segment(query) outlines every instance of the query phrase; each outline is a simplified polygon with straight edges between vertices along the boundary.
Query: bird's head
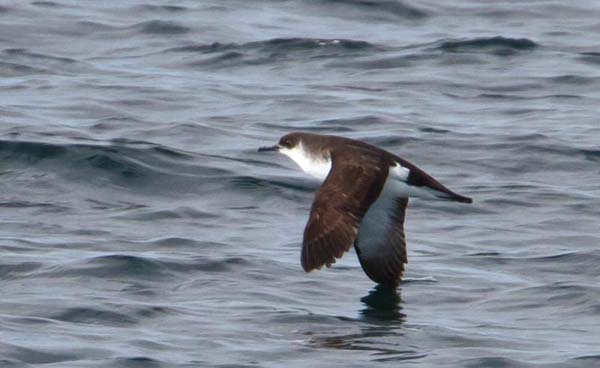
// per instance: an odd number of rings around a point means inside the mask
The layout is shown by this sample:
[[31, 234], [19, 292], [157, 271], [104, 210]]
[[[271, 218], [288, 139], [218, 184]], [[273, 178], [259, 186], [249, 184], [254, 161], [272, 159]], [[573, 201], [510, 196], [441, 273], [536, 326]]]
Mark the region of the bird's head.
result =
[[270, 147], [262, 147], [258, 151], [277, 151], [287, 156], [300, 166], [302, 170], [323, 181], [327, 176], [331, 168], [331, 159], [329, 151], [326, 145], [326, 136], [308, 133], [296, 132], [282, 136], [277, 145]]
[[302, 141], [302, 133], [291, 133], [285, 135], [281, 137], [279, 141], [276, 145], [268, 147], [262, 147], [258, 149], [259, 152], [270, 151], [276, 151], [288, 155], [290, 151], [294, 151], [295, 149], [299, 148]]

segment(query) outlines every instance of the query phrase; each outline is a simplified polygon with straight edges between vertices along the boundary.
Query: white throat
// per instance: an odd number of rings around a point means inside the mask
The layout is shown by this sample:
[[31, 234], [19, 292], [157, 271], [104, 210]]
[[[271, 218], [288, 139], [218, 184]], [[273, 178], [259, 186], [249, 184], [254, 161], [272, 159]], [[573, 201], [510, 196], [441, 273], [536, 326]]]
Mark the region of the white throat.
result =
[[291, 149], [282, 148], [278, 151], [289, 157], [301, 167], [303, 171], [316, 178], [322, 181], [327, 177], [331, 168], [331, 159], [327, 159], [311, 155], [307, 150], [305, 150], [301, 142]]

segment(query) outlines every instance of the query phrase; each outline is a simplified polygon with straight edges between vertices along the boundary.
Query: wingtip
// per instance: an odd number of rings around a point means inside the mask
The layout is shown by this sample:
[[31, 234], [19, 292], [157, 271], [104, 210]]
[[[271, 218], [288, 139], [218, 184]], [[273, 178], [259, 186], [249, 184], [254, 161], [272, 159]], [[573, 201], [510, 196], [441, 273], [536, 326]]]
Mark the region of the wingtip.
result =
[[313, 268], [312, 268], [307, 265], [306, 264], [303, 258], [301, 261], [301, 263], [302, 269], [307, 273], [309, 273], [315, 269]]
[[315, 266], [316, 265], [310, 263], [306, 257], [306, 256], [304, 253], [301, 258], [301, 265], [303, 269], [306, 273], [309, 273], [319, 268]]
[[313, 271], [317, 271], [321, 269], [322, 267], [323, 266], [318, 267], [312, 266], [307, 266], [303, 264], [302, 263], [302, 267], [305, 272], [305, 273], [309, 273]]
[[321, 270], [324, 266], [328, 268], [330, 268], [333, 264], [337, 263], [335, 259], [331, 259], [328, 261], [323, 262], [325, 263], [316, 263], [315, 260], [311, 260], [307, 259], [306, 255], [304, 253], [301, 258], [301, 265], [303, 269], [306, 273], [311, 273], [309, 272]]
[[473, 199], [469, 197], [467, 197], [461, 196], [458, 200], [458, 202], [469, 204], [473, 203]]

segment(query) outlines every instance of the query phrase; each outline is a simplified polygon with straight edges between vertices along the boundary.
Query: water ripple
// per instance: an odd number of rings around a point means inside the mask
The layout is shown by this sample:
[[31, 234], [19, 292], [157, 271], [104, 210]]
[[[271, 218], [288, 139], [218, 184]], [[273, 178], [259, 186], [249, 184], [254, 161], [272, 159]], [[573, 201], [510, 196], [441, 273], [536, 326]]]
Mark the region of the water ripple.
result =
[[479, 38], [451, 41], [443, 41], [438, 47], [438, 49], [447, 52], [480, 52], [491, 53], [498, 56], [510, 56], [522, 51], [532, 50], [539, 47], [539, 45], [533, 41], [525, 38], [515, 39], [517, 38], [508, 38], [500, 36], [485, 38]]
[[177, 22], [172, 21], [152, 20], [150, 21], [146, 21], [135, 25], [133, 28], [139, 30], [140, 34], [141, 33], [152, 35], [175, 35], [184, 34], [190, 32], [190, 28], [177, 23]]
[[[600, 254], [598, 250], [600, 127], [598, 120], [600, 45], [598, 8], [584, 2], [505, 2], [369, 0], [149, 1], [112, 2], [100, 1], [0, 1], [0, 286], [0, 367], [210, 367], [304, 366], [375, 367], [410, 364], [421, 366], [586, 367], [598, 365]], [[405, 280], [393, 291], [374, 288], [351, 250], [332, 268], [306, 274], [299, 263], [303, 231], [318, 184], [282, 155], [258, 153], [255, 148], [276, 142], [282, 134], [297, 130], [342, 135], [376, 144], [412, 161], [450, 187], [477, 199], [471, 207], [421, 199], [412, 200], [406, 225], [409, 261]]]
[[381, 50], [382, 48], [367, 42], [358, 40], [340, 39], [285, 38], [276, 38], [263, 41], [251, 42], [243, 44], [223, 44], [218, 42], [210, 44], [199, 44], [169, 48], [164, 52], [191, 53], [197, 55], [198, 59], [187, 63], [188, 66], [200, 66], [233, 67], [241, 65], [255, 65], [272, 64], [282, 61], [314, 60], [333, 59], [354, 56], [372, 51]]

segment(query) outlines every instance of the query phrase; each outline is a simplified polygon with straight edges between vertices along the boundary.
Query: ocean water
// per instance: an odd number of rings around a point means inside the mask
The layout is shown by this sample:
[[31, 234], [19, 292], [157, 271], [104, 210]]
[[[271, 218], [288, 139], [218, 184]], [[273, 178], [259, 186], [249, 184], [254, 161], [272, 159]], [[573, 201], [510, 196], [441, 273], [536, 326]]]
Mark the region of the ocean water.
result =
[[[55, 0], [51, 1], [0, 1], [0, 367], [9, 367], [491, 367], [600, 367], [600, 3], [589, 1], [373, 1], [363, 0], [177, 1], [135, 0], [120, 2]], [[405, 280], [396, 291], [377, 288], [363, 273], [353, 250], [330, 269], [304, 274], [299, 262], [302, 234], [316, 185], [285, 157], [255, 152], [257, 147], [274, 144], [280, 135], [297, 130], [341, 135], [373, 143], [414, 162], [454, 190], [475, 198], [472, 206], [412, 199], [406, 223], [409, 261]]]

